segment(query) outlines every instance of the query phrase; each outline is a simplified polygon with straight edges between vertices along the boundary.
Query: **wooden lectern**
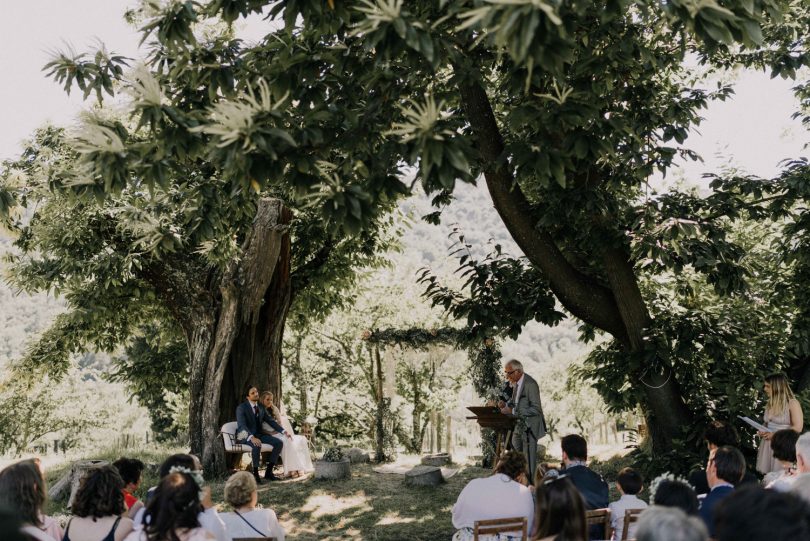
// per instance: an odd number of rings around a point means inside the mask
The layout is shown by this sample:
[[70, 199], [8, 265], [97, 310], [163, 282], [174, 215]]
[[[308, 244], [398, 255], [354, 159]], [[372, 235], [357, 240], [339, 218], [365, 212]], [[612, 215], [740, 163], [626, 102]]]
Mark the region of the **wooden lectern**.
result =
[[492, 428], [496, 433], [496, 445], [495, 456], [496, 460], [500, 458], [501, 454], [508, 448], [517, 420], [517, 416], [503, 414], [496, 406], [482, 406], [480, 407], [472, 406], [467, 408], [475, 415], [471, 417], [467, 417], [467, 419], [475, 419], [482, 428]]

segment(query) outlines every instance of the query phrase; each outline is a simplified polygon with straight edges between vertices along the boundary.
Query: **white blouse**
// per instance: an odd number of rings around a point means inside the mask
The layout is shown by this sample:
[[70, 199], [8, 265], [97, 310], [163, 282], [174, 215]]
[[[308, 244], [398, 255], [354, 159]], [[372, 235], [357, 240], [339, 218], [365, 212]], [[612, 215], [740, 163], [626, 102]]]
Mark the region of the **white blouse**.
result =
[[475, 521], [516, 517], [526, 517], [529, 530], [532, 526], [534, 515], [534, 503], [530, 489], [502, 474], [496, 474], [489, 477], [471, 480], [461, 492], [452, 510], [452, 521], [455, 528], [473, 528]]
[[274, 511], [270, 509], [255, 509], [245, 513], [240, 513], [241, 517], [234, 512], [221, 513], [220, 517], [223, 521], [228, 534], [231, 538], [248, 538], [273, 537], [280, 541], [284, 541], [285, 537], [285, 531], [279, 523], [276, 515]]

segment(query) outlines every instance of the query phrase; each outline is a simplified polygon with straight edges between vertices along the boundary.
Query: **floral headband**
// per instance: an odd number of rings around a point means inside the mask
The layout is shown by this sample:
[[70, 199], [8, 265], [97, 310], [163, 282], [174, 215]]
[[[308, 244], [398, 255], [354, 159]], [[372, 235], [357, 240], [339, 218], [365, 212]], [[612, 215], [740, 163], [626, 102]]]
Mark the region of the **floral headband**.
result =
[[197, 485], [200, 490], [198, 496], [199, 501], [202, 502], [205, 496], [205, 493], [202, 489], [204, 482], [203, 474], [201, 470], [191, 470], [184, 466], [172, 466], [169, 471], [169, 474], [174, 473], [183, 473], [189, 475], [194, 481]]

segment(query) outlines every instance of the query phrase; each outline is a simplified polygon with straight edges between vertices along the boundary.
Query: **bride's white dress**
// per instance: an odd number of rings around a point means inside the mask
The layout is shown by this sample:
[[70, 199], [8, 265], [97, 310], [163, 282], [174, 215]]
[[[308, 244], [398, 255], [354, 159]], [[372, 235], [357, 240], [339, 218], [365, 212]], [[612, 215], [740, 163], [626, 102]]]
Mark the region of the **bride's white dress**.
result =
[[[288, 434], [292, 435], [292, 440], [285, 439], [281, 454], [284, 476], [293, 471], [308, 472], [314, 471], [307, 440], [303, 435], [296, 435], [285, 412], [283, 404], [278, 410], [278, 417], [281, 425]], [[266, 431], [270, 426], [265, 426]]]

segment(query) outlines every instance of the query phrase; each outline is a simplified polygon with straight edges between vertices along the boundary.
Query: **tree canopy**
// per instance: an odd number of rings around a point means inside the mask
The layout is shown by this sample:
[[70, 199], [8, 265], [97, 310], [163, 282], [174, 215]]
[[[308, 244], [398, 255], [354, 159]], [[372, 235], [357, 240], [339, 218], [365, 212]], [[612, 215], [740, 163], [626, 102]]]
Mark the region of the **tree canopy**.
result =
[[[89, 225], [121, 230], [95, 215], [100, 207], [128, 221], [129, 244], [150, 258], [174, 262], [181, 247], [209, 264], [224, 266], [240, 253], [240, 232], [252, 221], [258, 198], [274, 195], [301, 212], [290, 228], [317, 242], [292, 242], [293, 250], [301, 249], [298, 268], [344, 273], [376, 252], [380, 230], [397, 198], [410, 190], [412, 173], [438, 208], [425, 218], [437, 222], [457, 183], [484, 180], [498, 213], [525, 257], [518, 260], [461, 261], [477, 274], [479, 290], [533, 299], [497, 316], [516, 323], [495, 325], [512, 333], [529, 318], [554, 323], [561, 307], [582, 321], [586, 337], [598, 330], [612, 336], [622, 372], [634, 383], [642, 373], [647, 382], [634, 397], [645, 411], [655, 447], [665, 449], [701, 414], [688, 399], [688, 381], [669, 376], [677, 360], [655, 334], [671, 312], [658, 304], [644, 277], [688, 269], [722, 296], [735, 296], [750, 287], [742, 243], [729, 236], [729, 227], [743, 209], [760, 208], [759, 197], [768, 181], [717, 178], [709, 199], [676, 192], [654, 204], [646, 195], [651, 174], [668, 171], [677, 157], [696, 158], [684, 143], [709, 101], [726, 99], [733, 90], [725, 85], [710, 87], [684, 63], [694, 57], [709, 70], [742, 64], [769, 69], [774, 75], [791, 76], [810, 63], [806, 46], [810, 9], [800, 0], [651, 1], [509, 0], [363, 0], [355, 2], [224, 0], [205, 2], [148, 0], [127, 15], [141, 27], [148, 52], [146, 64], [124, 70], [125, 59], [104, 51], [88, 55], [62, 54], [47, 66], [58, 81], [101, 99], [122, 90], [129, 94], [125, 119], [89, 114], [81, 131], [70, 139], [71, 167], [43, 168], [42, 192], [85, 203]], [[245, 43], [209, 26], [260, 13], [278, 21], [258, 43]], [[40, 288], [52, 283], [48, 265], [72, 264], [46, 256], [31, 258], [26, 282]], [[786, 193], [802, 194], [808, 167], [799, 161], [785, 178]], [[80, 266], [103, 264], [113, 246], [93, 240], [97, 249]], [[131, 271], [137, 257], [117, 257], [111, 281]], [[86, 267], [58, 287], [82, 292]], [[342, 247], [350, 265], [319, 264]], [[28, 242], [47, 255], [47, 236], [28, 235]], [[102, 328], [110, 329], [132, 315], [120, 310]], [[314, 308], [334, 303], [333, 296], [311, 300]], [[0, 199], [3, 209], [14, 203], [7, 190]], [[17, 166], [25, 171], [35, 160], [25, 159]], [[75, 300], [100, 299], [90, 291]], [[782, 198], [785, 213], [796, 199]], [[126, 211], [114, 202], [127, 197]], [[92, 310], [84, 318], [105, 318]], [[48, 278], [36, 281], [37, 268]]]

